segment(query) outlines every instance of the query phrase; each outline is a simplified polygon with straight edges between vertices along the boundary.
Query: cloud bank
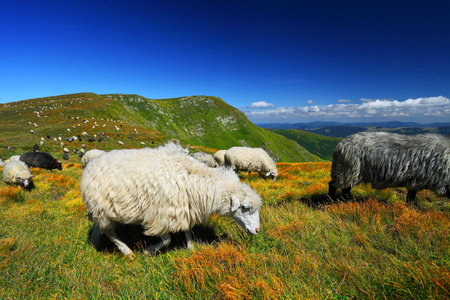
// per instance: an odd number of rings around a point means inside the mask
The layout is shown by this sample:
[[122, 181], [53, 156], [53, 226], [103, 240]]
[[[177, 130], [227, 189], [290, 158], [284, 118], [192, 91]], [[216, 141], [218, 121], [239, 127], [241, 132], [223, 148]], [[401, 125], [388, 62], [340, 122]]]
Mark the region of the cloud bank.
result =
[[326, 105], [312, 105], [300, 107], [281, 107], [275, 108], [271, 103], [265, 103], [272, 105], [273, 109], [259, 110], [252, 110], [254, 103], [249, 106], [244, 112], [250, 120], [261, 122], [305, 122], [321, 120], [329, 120], [348, 122], [354, 121], [358, 122], [362, 120], [369, 121], [381, 121], [390, 120], [424, 122], [450, 122], [450, 99], [441, 95], [437, 97], [431, 97], [412, 99], [408, 99], [403, 101], [378, 99], [374, 100], [370, 99], [361, 99], [361, 104], [353, 104], [348, 101], [339, 100], [338, 104]]

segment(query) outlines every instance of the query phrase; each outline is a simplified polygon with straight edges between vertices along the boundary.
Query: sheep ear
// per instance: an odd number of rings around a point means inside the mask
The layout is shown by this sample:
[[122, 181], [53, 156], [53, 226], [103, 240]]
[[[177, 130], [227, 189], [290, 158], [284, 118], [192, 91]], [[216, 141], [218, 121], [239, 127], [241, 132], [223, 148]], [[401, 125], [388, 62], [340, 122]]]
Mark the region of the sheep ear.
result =
[[269, 172], [267, 172], [266, 175], [268, 177], [272, 174]]
[[240, 206], [240, 202], [238, 198], [234, 195], [232, 195], [231, 198], [231, 211], [233, 211], [233, 212], [237, 210]]

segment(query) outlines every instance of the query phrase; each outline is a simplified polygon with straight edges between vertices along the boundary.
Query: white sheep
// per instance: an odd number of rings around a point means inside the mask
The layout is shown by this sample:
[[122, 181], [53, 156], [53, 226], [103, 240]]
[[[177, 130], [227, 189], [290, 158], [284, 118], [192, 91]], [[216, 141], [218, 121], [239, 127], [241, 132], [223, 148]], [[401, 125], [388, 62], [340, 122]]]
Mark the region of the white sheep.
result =
[[192, 156], [192, 157], [208, 166], [213, 168], [218, 166], [217, 165], [213, 157], [213, 156], [210, 155], [200, 151], [190, 155]]
[[265, 176], [270, 178], [275, 181], [278, 174], [276, 164], [272, 158], [268, 155], [266, 151], [261, 148], [239, 147], [233, 147], [226, 151], [224, 156], [225, 162], [224, 166], [230, 166], [235, 172], [241, 171], [254, 172], [258, 172], [261, 176], [261, 172], [265, 174]]
[[0, 157], [0, 167], [4, 166], [5, 164], [5, 163]]
[[[93, 149], [86, 152], [81, 159], [82, 166], [84, 167], [93, 159], [105, 153], [105, 151], [97, 149]], [[82, 148], [83, 152], [84, 154], [84, 150]]]
[[250, 234], [257, 235], [260, 227], [259, 213], [262, 203], [260, 196], [247, 184], [241, 183], [237, 175], [230, 168], [209, 168], [188, 155], [186, 150], [172, 143], [154, 149], [150, 148], [119, 150], [113, 150], [102, 155], [90, 162], [83, 172], [80, 185], [81, 195], [90, 216], [94, 223], [92, 241], [94, 245], [98, 244], [101, 233], [105, 233], [125, 256], [133, 258], [134, 252], [119, 239], [114, 230], [116, 222], [131, 224], [142, 224], [145, 235], [161, 237], [161, 243], [147, 246], [146, 253], [158, 250], [169, 245], [171, 240], [170, 233], [185, 231], [188, 248], [193, 248], [190, 230], [194, 225], [206, 223], [212, 214], [231, 217]]
[[214, 159], [216, 162], [217, 166], [221, 166], [224, 165], [225, 161], [225, 156], [224, 158], [225, 152], [228, 150], [218, 150], [214, 155]]
[[9, 163], [7, 162], [18, 161], [20, 159], [20, 155], [13, 155], [15, 156], [11, 156], [9, 159], [5, 160], [5, 164]]
[[30, 189], [34, 187], [33, 180], [32, 182], [33, 174], [32, 176], [28, 167], [24, 162], [18, 160], [16, 161], [11, 161], [5, 164], [3, 171], [3, 181], [8, 184], [13, 185], [20, 185], [26, 189]]

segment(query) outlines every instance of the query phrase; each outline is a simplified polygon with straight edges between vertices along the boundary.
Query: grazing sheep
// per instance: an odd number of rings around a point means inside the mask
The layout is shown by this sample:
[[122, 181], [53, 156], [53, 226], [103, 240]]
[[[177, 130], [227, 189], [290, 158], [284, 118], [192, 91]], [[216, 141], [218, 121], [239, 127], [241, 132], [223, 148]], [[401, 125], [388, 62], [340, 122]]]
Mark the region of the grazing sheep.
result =
[[225, 162], [225, 152], [228, 150], [218, 150], [214, 155], [214, 159], [216, 162], [217, 166], [223, 166]]
[[197, 224], [203, 224], [207, 222], [211, 214], [231, 217], [250, 234], [256, 235], [260, 230], [259, 211], [262, 205], [262, 199], [248, 184], [242, 183], [234, 172], [227, 168], [209, 168], [188, 155], [187, 151], [174, 143], [170, 143], [155, 149], [149, 148], [121, 150], [114, 150], [100, 156], [89, 163], [83, 172], [80, 185], [81, 195], [90, 216], [94, 223], [94, 228], [92, 240], [94, 245], [98, 243], [101, 233], [105, 233], [124, 255], [133, 258], [134, 254], [130, 248], [118, 238], [114, 230], [116, 221], [127, 224], [142, 224], [146, 235], [161, 237], [161, 242], [147, 247], [146, 252], [156, 251], [170, 244], [170, 233], [185, 231], [188, 248], [192, 248], [191, 228]]
[[87, 167], [86, 166], [89, 162], [90, 161], [95, 158], [104, 153], [105, 153], [105, 151], [97, 149], [93, 149], [88, 151], [82, 156], [81, 162], [83, 167]]
[[20, 155], [13, 155], [15, 156], [11, 156], [9, 159], [5, 160], [5, 164], [12, 161], [18, 161], [20, 159]]
[[35, 152], [38, 152], [39, 148], [39, 145], [37, 144], [35, 144], [33, 148], [34, 153]]
[[63, 148], [64, 153], [68, 153], [71, 151], [67, 148]]
[[124, 145], [125, 144], [121, 141], [118, 141], [119, 146], [120, 145]]
[[436, 134], [405, 135], [382, 132], [364, 132], [347, 136], [334, 148], [331, 172], [331, 180], [329, 184], [329, 196], [334, 199], [337, 188], [341, 188], [344, 197], [349, 198], [351, 188], [360, 183], [371, 183], [373, 188], [378, 189], [397, 187], [406, 187], [408, 191], [406, 202], [411, 203], [415, 198], [417, 192], [424, 189], [429, 189], [440, 195], [445, 195], [450, 198], [450, 137]]
[[57, 170], [62, 170], [62, 166], [61, 162], [57, 161], [52, 155], [46, 152], [28, 152], [20, 156], [20, 160], [24, 162], [30, 167], [34, 167], [43, 168], [48, 170], [59, 169]]
[[69, 158], [68, 153], [63, 153], [63, 159], [68, 160]]
[[31, 175], [31, 174], [29, 169], [25, 163], [21, 161], [10, 161], [4, 166], [3, 173], [3, 181], [8, 184], [13, 185], [19, 185], [27, 189], [32, 189], [34, 186], [32, 179], [35, 176]]
[[212, 168], [217, 167], [217, 165], [213, 157], [213, 156], [210, 155], [200, 151], [190, 155], [192, 156], [192, 157], [208, 166]]
[[224, 156], [225, 160], [225, 166], [229, 166], [236, 172], [240, 171], [257, 172], [261, 175], [261, 173], [264, 173], [266, 177], [270, 178], [275, 181], [278, 174], [277, 168], [275, 163], [272, 158], [268, 155], [266, 151], [261, 148], [237, 147], [233, 147], [226, 151]]

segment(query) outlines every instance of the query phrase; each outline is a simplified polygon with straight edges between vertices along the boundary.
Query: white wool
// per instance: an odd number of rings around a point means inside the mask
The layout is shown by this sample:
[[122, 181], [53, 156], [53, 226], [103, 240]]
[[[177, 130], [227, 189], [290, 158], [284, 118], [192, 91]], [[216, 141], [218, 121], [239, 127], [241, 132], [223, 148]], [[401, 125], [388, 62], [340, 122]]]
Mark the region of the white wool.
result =
[[217, 165], [213, 157], [213, 156], [210, 155], [200, 151], [191, 155], [192, 157], [208, 166], [209, 167], [216, 167]]
[[11, 161], [5, 164], [3, 171], [3, 181], [8, 184], [18, 184], [21, 182], [17, 179], [19, 178], [24, 179], [30, 179], [32, 176], [30, 171], [27, 165], [23, 162], [19, 160], [15, 161]]
[[[86, 152], [81, 159], [81, 162], [84, 168], [92, 159], [93, 159], [97, 157], [102, 154], [106, 153], [105, 151], [97, 149], [93, 149]], [[83, 150], [82, 152], [84, 152]]]
[[269, 156], [265, 150], [261, 148], [239, 147], [233, 147], [225, 152], [225, 166], [230, 166], [233, 170], [238, 171], [259, 172], [257, 173], [263, 172], [267, 176], [275, 180], [278, 175], [276, 164], [273, 159]]
[[220, 166], [224, 165], [225, 161], [225, 152], [228, 150], [219, 150], [214, 154], [214, 158], [218, 166]]
[[[110, 151], [91, 161], [84, 170], [80, 185], [81, 195], [94, 222], [102, 232], [107, 232], [114, 227], [115, 222], [141, 224], [144, 228], [147, 235], [166, 237], [170, 233], [189, 230], [195, 225], [207, 222], [211, 214], [216, 213], [222, 216], [233, 216], [236, 220], [236, 211], [240, 207], [239, 203], [247, 205], [246, 209], [258, 216], [256, 228], [248, 227], [244, 224], [237, 222], [252, 234], [257, 234], [259, 230], [259, 213], [262, 203], [260, 196], [246, 184], [242, 183], [232, 170], [225, 168], [209, 168], [188, 155], [186, 150], [172, 143], [154, 149], [148, 148]], [[120, 249], [126, 255], [133, 254], [125, 245], [126, 250]], [[239, 207], [232, 208], [237, 203]]]
[[16, 161], [18, 161], [20, 159], [20, 155], [13, 155], [15, 156], [11, 156], [9, 159], [5, 160], [5, 164], [9, 162]]

